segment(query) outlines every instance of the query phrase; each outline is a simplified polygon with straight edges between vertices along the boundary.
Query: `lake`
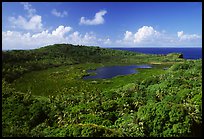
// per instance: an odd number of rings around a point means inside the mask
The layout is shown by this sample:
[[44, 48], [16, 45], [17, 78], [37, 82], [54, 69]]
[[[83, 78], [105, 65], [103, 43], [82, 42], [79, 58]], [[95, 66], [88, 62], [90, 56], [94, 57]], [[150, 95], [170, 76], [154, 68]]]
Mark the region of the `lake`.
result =
[[124, 75], [133, 74], [139, 72], [135, 69], [140, 68], [152, 68], [151, 65], [131, 65], [127, 66], [109, 66], [97, 68], [96, 70], [87, 70], [88, 73], [96, 73], [96, 75], [84, 76], [83, 79], [105, 79], [112, 78], [119, 75]]
[[177, 53], [181, 53], [183, 54], [183, 58], [186, 59], [198, 59], [202, 58], [202, 48], [112, 48], [110, 49], [123, 50], [127, 51], [138, 52], [148, 54], [162, 54]]

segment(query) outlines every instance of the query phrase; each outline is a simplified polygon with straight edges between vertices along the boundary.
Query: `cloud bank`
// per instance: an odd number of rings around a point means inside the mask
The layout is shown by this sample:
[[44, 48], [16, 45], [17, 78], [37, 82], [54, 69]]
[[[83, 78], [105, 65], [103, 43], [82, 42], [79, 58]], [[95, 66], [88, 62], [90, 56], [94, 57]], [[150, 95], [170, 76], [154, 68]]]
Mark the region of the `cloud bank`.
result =
[[178, 31], [177, 34], [173, 35], [166, 34], [156, 30], [150, 26], [144, 26], [138, 29], [135, 33], [130, 31], [126, 31], [123, 38], [119, 40], [111, 40], [111, 38], [98, 38], [97, 35], [92, 32], [87, 32], [83, 34], [78, 31], [74, 31], [72, 27], [60, 25], [55, 29], [51, 31], [46, 30], [36, 33], [29, 33], [31, 32], [26, 33], [15, 31], [2, 31], [2, 45], [3, 50], [14, 49], [33, 49], [52, 44], [61, 43], [69, 43], [79, 45], [106, 46], [110, 46], [115, 47], [113, 46], [134, 47], [144, 47], [149, 46], [147, 47], [164, 46], [194, 46], [202, 44], [202, 37], [196, 34], [186, 34], [182, 31]]
[[14, 31], [10, 31], [2, 32], [2, 49], [4, 50], [17, 49], [33, 49], [48, 45], [59, 43], [69, 43], [79, 45], [93, 45], [95, 46], [101, 44], [99, 45], [110, 44], [111, 42], [110, 38], [106, 39], [97, 38], [96, 36], [93, 32], [85, 33], [84, 35], [77, 31], [72, 32], [73, 29], [69, 26], [65, 26], [61, 25], [52, 31], [45, 30], [41, 32], [37, 33], [32, 33], [34, 34], [29, 33], [25, 33]]
[[182, 31], [178, 32], [177, 31], [177, 35], [180, 40], [192, 40], [199, 39], [202, 37], [196, 34], [188, 35], [190, 34], [184, 34], [184, 32]]
[[184, 32], [182, 31], [177, 32], [177, 36], [176, 34], [167, 34], [166, 31], [160, 31], [156, 30], [151, 26], [141, 26], [136, 32], [130, 31], [125, 31], [123, 39], [117, 40], [115, 42], [116, 45], [121, 46], [143, 47], [148, 46], [148, 47], [161, 46], [184, 46], [182, 45], [189, 46], [198, 46], [203, 43], [201, 41], [202, 37], [196, 34], [184, 34]]

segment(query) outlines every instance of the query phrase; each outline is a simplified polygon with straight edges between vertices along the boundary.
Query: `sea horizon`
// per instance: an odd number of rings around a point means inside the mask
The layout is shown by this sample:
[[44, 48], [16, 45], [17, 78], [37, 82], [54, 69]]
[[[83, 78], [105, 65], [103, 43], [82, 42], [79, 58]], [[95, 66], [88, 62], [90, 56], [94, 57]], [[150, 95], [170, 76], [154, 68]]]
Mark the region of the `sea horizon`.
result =
[[163, 54], [165, 55], [171, 53], [179, 53], [183, 54], [183, 58], [186, 59], [202, 59], [202, 47], [189, 48], [188, 46], [188, 48], [178, 47], [168, 48], [170, 47], [163, 47], [155, 48], [157, 47], [153, 47], [149, 48], [111, 48], [109, 49], [117, 50], [121, 50], [135, 52], [143, 53], [148, 54]]
[[137, 46], [133, 47], [129, 46], [112, 46], [114, 47], [108, 46], [104, 46], [106, 47], [100, 47], [103, 48], [202, 48], [202, 46]]

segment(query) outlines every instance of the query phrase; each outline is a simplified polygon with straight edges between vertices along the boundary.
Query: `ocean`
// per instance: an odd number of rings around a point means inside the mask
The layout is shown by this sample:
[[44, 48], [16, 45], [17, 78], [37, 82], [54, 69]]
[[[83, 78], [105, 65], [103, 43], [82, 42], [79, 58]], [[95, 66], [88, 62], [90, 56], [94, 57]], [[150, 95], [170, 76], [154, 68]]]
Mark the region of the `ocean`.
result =
[[183, 54], [183, 58], [188, 59], [202, 59], [202, 48], [110, 48], [112, 49], [123, 50], [127, 51], [138, 52], [148, 54], [161, 54], [176, 53], [181, 53]]

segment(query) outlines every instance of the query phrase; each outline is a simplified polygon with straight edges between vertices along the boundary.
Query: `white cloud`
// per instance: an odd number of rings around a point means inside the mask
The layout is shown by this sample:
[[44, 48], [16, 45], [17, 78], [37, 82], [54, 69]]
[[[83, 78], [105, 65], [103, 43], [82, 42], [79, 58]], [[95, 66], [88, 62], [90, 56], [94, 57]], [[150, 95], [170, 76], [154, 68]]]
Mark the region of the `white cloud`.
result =
[[24, 10], [28, 11], [27, 12], [27, 17], [24, 17], [20, 15], [17, 17], [8, 17], [8, 19], [11, 24], [13, 28], [17, 28], [25, 30], [30, 30], [35, 32], [42, 31], [43, 29], [42, 18], [41, 16], [36, 14], [36, 9], [32, 8], [32, 5], [27, 2], [22, 2], [20, 3], [24, 6]]
[[67, 11], [60, 12], [55, 9], [54, 8], [51, 12], [52, 14], [58, 17], [64, 17], [68, 15]]
[[83, 35], [76, 31], [72, 33], [68, 34], [72, 29], [71, 27], [65, 27], [61, 25], [52, 31], [50, 32], [47, 30], [45, 30], [39, 33], [35, 33], [33, 34], [29, 33], [25, 33], [14, 31], [10, 31], [2, 32], [2, 48], [3, 50], [18, 49], [32, 49], [37, 48], [48, 45], [59, 43], [67, 43], [83, 45], [100, 45], [99, 43], [103, 44], [103, 42], [105, 43], [109, 43], [110, 41], [110, 39], [104, 39], [102, 42], [98, 41], [97, 37], [96, 36], [93, 32], [86, 33]]
[[122, 40], [118, 40], [117, 39], [116, 44], [129, 45], [146, 45], [155, 43], [155, 42], [159, 37], [161, 34], [160, 32], [156, 31], [153, 27], [149, 26], [144, 26], [140, 28], [139, 28], [137, 32], [134, 33], [130, 31], [126, 31], [124, 34], [124, 38]]
[[[102, 46], [110, 46], [115, 47], [113, 46], [121, 47], [119, 46], [127, 47], [131, 46], [136, 47], [140, 47], [149, 46], [147, 47], [156, 46], [198, 46], [202, 45], [202, 36], [195, 34], [190, 35], [186, 34], [182, 31], [176, 33], [172, 35], [165, 32], [161, 32], [156, 30], [152, 27], [144, 26], [138, 29], [135, 33], [131, 31], [125, 31], [124, 36], [121, 40], [112, 40], [108, 37], [104, 38], [98, 38], [97, 35], [92, 32], [87, 32], [82, 34], [78, 31], [72, 31], [72, 27], [60, 25], [57, 28], [49, 30], [45, 30], [38, 32], [29, 32], [27, 33], [15, 31], [2, 31], [2, 50], [15, 49], [32, 49], [52, 44], [61, 43], [68, 43], [81, 45]], [[23, 17], [19, 16], [16, 21], [13, 19], [16, 24], [26, 25], [23, 27], [29, 29], [33, 28], [37, 28], [36, 26], [31, 24], [39, 20], [31, 19], [37, 15], [35, 15], [28, 21]]]
[[156, 36], [157, 38], [160, 33], [158, 31], [154, 30], [154, 28], [150, 26], [149, 27], [147, 26], [143, 26], [142, 28], [138, 29], [139, 30], [135, 33], [134, 38], [134, 42], [136, 43], [140, 43], [146, 41], [150, 41], [148, 40], [152, 39], [150, 40], [155, 39]]
[[27, 20], [27, 19], [21, 16], [18, 16], [18, 18], [13, 17], [9, 17], [9, 20], [12, 25], [16, 28], [16, 27], [22, 29], [36, 31], [41, 31], [43, 28], [42, 20], [41, 16], [37, 15], [33, 15], [30, 19]]
[[32, 5], [27, 2], [21, 2], [21, 3], [24, 7], [24, 11], [25, 9], [28, 13], [28, 17], [32, 17], [36, 12], [36, 9], [32, 8]]
[[189, 40], [201, 39], [200, 38], [202, 37], [196, 34], [194, 34], [188, 35], [190, 34], [184, 34], [184, 32], [182, 31], [178, 32], [177, 33], [178, 38], [182, 41]]
[[180, 39], [181, 37], [182, 36], [184, 32], [182, 31], [178, 32], [177, 31], [177, 35]]
[[75, 45], [76, 44], [80, 42], [81, 38], [81, 36], [78, 31], [75, 31], [75, 32], [69, 35], [69, 37], [72, 41]]
[[96, 36], [92, 33], [85, 33], [85, 35], [80, 34], [78, 31], [76, 31], [74, 32], [67, 37], [67, 39], [68, 39], [70, 43], [80, 45], [96, 45], [98, 44]]
[[109, 39], [106, 39], [102, 42], [106, 45], [111, 45], [112, 43], [112, 41], [108, 38]]
[[103, 16], [108, 12], [104, 10], [100, 10], [102, 11], [97, 12], [95, 15], [94, 19], [90, 20], [91, 19], [85, 19], [85, 17], [81, 17], [80, 22], [80, 24], [90, 25], [94, 25], [103, 24], [105, 20], [104, 20]]
[[104, 39], [100, 38], [97, 39], [98, 44], [100, 44], [100, 46], [106, 46], [106, 48], [108, 44], [109, 46], [113, 44], [112, 40], [109, 38]]
[[33, 34], [27, 33], [18, 32], [14, 31], [10, 31], [2, 32], [2, 48], [7, 50], [8, 49], [32, 49], [40, 47], [47, 45], [58, 43], [64, 43], [68, 42], [68, 39], [65, 37], [65, 33], [69, 32], [71, 29], [71, 27], [68, 27], [60, 26], [51, 32], [50, 34], [48, 30], [41, 31], [43, 32]]
[[61, 25], [62, 26], [59, 26], [56, 30], [52, 31], [52, 35], [63, 37], [65, 34], [66, 33], [70, 31], [71, 31], [72, 28], [70, 27], [65, 27]]
[[138, 31], [134, 33], [130, 31], [126, 31], [124, 34], [124, 35], [123, 39], [119, 40], [116, 40], [114, 44], [117, 46], [130, 46], [137, 47], [142, 46], [140, 47], [147, 46], [149, 47], [154, 46], [201, 46], [202, 44], [202, 36], [200, 36], [196, 34], [184, 34], [184, 32], [183, 31], [177, 32], [177, 36], [170, 34], [166, 33], [168, 32], [163, 30], [162, 31], [158, 31], [156, 30], [151, 26], [144, 26], [136, 30]]
[[130, 41], [134, 39], [133, 37], [133, 33], [129, 31], [126, 31], [124, 34], [124, 40], [126, 41]]
[[31, 37], [30, 33], [23, 34], [19, 32], [11, 31], [5, 31], [7, 32], [2, 32], [2, 48], [3, 50], [16, 49], [32, 49], [35, 44], [36, 46], [36, 44], [38, 41], [35, 43], [33, 41]]

